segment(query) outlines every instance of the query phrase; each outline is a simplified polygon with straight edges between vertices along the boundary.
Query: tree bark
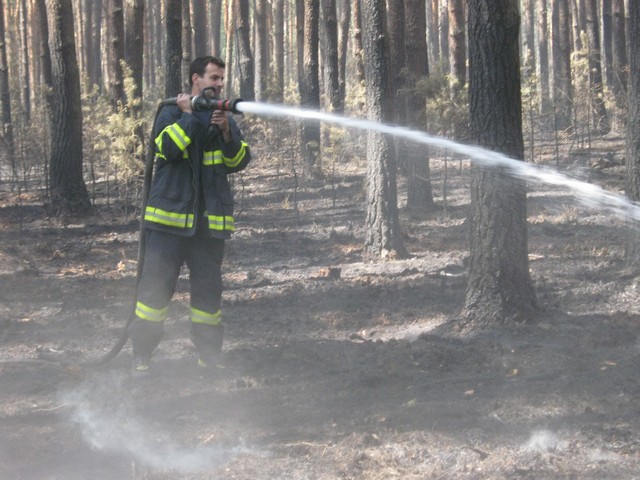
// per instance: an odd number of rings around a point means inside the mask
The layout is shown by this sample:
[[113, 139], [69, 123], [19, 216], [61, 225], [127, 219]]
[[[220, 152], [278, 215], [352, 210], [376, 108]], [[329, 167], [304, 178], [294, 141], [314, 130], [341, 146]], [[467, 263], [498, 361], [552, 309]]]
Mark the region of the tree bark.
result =
[[[637, 203], [640, 199], [640, 4], [636, 1], [631, 1], [628, 6], [627, 15], [628, 22], [627, 27], [629, 49], [628, 54], [629, 65], [628, 94], [629, 110], [628, 114], [626, 144], [627, 150], [626, 194], [633, 201]], [[626, 259], [629, 266], [637, 271], [640, 259], [640, 235], [637, 228], [629, 228], [629, 233], [626, 252]]]
[[190, 65], [193, 59], [193, 37], [192, 30], [190, 0], [181, 0], [182, 38], [181, 71], [182, 90], [188, 90], [188, 82], [185, 80], [189, 77]]
[[552, 90], [555, 116], [555, 129], [565, 130], [571, 127], [573, 106], [573, 94], [571, 72], [571, 30], [569, 6], [567, 0], [552, 0], [552, 24], [553, 36], [552, 40], [553, 74], [553, 86]]
[[272, 5], [273, 13], [273, 42], [274, 46], [273, 89], [273, 100], [278, 103], [282, 103], [284, 98], [284, 72], [285, 68], [284, 61], [285, 44], [284, 27], [284, 4], [283, 0], [274, 0]]
[[346, 74], [347, 56], [349, 33], [349, 29], [351, 18], [351, 7], [350, 0], [340, 0], [338, 12], [338, 67], [339, 89], [340, 104], [342, 108], [337, 112], [341, 114], [344, 110], [346, 89]]
[[613, 0], [613, 35], [612, 56], [613, 80], [611, 86], [619, 108], [624, 108], [626, 104], [627, 79], [628, 77], [628, 63], [626, 41], [626, 34], [625, 13], [624, 0]]
[[255, 65], [255, 100], [261, 103], [267, 99], [267, 85], [269, 65], [269, 53], [267, 32], [268, 30], [267, 21], [266, 0], [255, 0], [255, 12], [254, 16], [256, 36], [254, 41]]
[[[410, 72], [406, 79], [406, 89], [408, 96], [406, 103], [406, 121], [409, 126], [419, 130], [426, 128], [426, 97], [418, 87], [418, 83], [422, 81], [429, 76], [429, 63], [426, 37], [425, 0], [405, 0], [405, 54], [407, 63], [411, 65]], [[407, 208], [416, 213], [425, 213], [433, 209], [434, 205], [433, 193], [430, 176], [429, 151], [426, 146], [413, 143], [404, 142], [403, 152], [405, 159], [407, 174]]]
[[[210, 30], [211, 34], [210, 43], [210, 53], [219, 57], [222, 55], [221, 40], [221, 36], [222, 0], [210, 0], [209, 5]], [[229, 43], [225, 47], [230, 48]]]
[[[365, 240], [364, 249], [366, 259], [373, 260], [384, 258], [391, 254], [404, 258], [407, 253], [401, 238], [397, 202], [396, 167], [392, 140], [386, 135], [370, 131], [367, 136], [367, 196]], [[382, 122], [393, 120], [389, 116], [390, 87], [384, 31], [385, 19], [385, 0], [362, 0], [362, 19], [365, 77], [368, 120]]]
[[[301, 105], [307, 108], [316, 109], [320, 108], [319, 81], [319, 56], [318, 52], [319, 40], [319, 0], [304, 0], [304, 35], [302, 77], [300, 83]], [[320, 154], [320, 125], [315, 122], [303, 122], [301, 126], [301, 144], [303, 160], [303, 172], [306, 177], [315, 177], [320, 174], [318, 162]]]
[[240, 97], [247, 101], [251, 101], [255, 100], [254, 70], [254, 58], [251, 49], [251, 42], [250, 38], [251, 30], [251, 25], [249, 19], [249, 0], [234, 0], [236, 8], [235, 17], [236, 21], [237, 41], [236, 43], [238, 52], [238, 65], [240, 77]]
[[549, 67], [549, 55], [548, 36], [549, 38], [547, 15], [547, 0], [537, 0], [536, 5], [536, 28], [537, 32], [536, 39], [536, 75], [538, 79], [538, 94], [540, 101], [540, 114], [544, 116], [548, 114], [550, 110]]
[[365, 79], [363, 57], [362, 32], [361, 9], [361, 0], [352, 0], [352, 11], [354, 28], [353, 29], [353, 49], [355, 58], [356, 70], [356, 78], [358, 84], [363, 84]]
[[134, 96], [139, 99], [142, 99], [143, 87], [144, 56], [144, 20], [145, 16], [144, 5], [144, 0], [126, 0], [125, 29], [125, 56], [126, 62], [132, 73], [134, 82]]
[[[193, 41], [193, 52], [194, 58], [212, 54], [208, 47], [207, 34], [207, 27], [206, 0], [190, 0], [191, 2]], [[189, 0], [183, 0], [183, 2], [189, 3]]]
[[9, 81], [9, 65], [7, 59], [7, 48], [4, 7], [4, 1], [0, 0], [0, 103], [2, 110], [2, 124], [0, 132], [2, 136], [3, 146], [6, 150], [6, 156], [10, 159], [12, 167], [12, 175], [17, 178], [17, 167], [15, 161], [15, 149], [14, 145], [10, 88]]
[[21, 97], [23, 114], [25, 123], [29, 123], [31, 116], [31, 101], [30, 62], [29, 57], [30, 55], [28, 37], [28, 19], [27, 4], [26, 0], [21, 0], [20, 17], [21, 61], [22, 66]]
[[126, 104], [124, 85], [124, 77], [122, 63], [125, 57], [124, 21], [123, 0], [109, 0], [109, 27], [108, 31], [110, 36], [111, 56], [110, 74], [109, 76], [112, 107], [114, 111]]
[[235, 10], [233, 0], [228, 0], [225, 11], [225, 21], [226, 43], [225, 66], [226, 64], [225, 75], [225, 85], [224, 90], [228, 99], [234, 96], [237, 96], [232, 87], [234, 78], [232, 73], [234, 72], [233, 63], [235, 50], [234, 48], [235, 44], [234, 40]]
[[182, 72], [182, 0], [165, 0], [165, 19], [166, 41], [165, 63], [166, 67], [165, 97], [174, 97], [179, 93], [183, 91]]
[[593, 117], [593, 126], [598, 133], [605, 134], [610, 131], [610, 122], [605, 104], [604, 93], [602, 70], [601, 45], [597, 12], [597, 0], [585, 0], [586, 28], [588, 43], [588, 48], [589, 68], [590, 76], [589, 80], [591, 93], [590, 94]]
[[91, 207], [87, 190], [83, 177], [82, 126], [82, 114], [80, 94], [80, 83], [73, 29], [73, 12], [71, 0], [48, 0], [47, 4], [52, 62], [53, 85], [52, 100], [52, 141], [49, 165], [49, 181], [51, 208], [55, 214], [84, 214], [90, 211]]
[[466, 63], [467, 57], [466, 46], [465, 23], [465, 9], [463, 0], [449, 0], [449, 39], [450, 61], [451, 76], [453, 80], [452, 85], [454, 92], [462, 89], [466, 84]]
[[[537, 305], [529, 273], [527, 238], [526, 189], [524, 181], [513, 177], [497, 167], [474, 166], [472, 174], [470, 220], [470, 252], [469, 275], [462, 325], [463, 332], [471, 333], [478, 329], [511, 322], [532, 321]], [[524, 159], [521, 116], [520, 69], [518, 43], [520, 19], [516, 0], [469, 0], [469, 49], [470, 73], [469, 78], [470, 112], [472, 141], [489, 149], [498, 151], [516, 159]]]
[[343, 111], [343, 106], [341, 103], [339, 79], [338, 56], [338, 36], [337, 19], [336, 0], [323, 0], [321, 4], [325, 35], [326, 47], [323, 51], [325, 82], [325, 92], [330, 111], [335, 112], [339, 112]]

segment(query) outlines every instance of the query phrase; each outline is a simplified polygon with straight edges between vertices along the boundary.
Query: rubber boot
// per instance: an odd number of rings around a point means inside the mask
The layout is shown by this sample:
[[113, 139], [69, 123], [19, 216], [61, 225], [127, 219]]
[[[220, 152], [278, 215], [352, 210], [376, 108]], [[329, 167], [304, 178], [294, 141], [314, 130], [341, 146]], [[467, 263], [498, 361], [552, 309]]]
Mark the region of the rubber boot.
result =
[[150, 367], [150, 363], [153, 352], [160, 342], [164, 334], [164, 323], [144, 320], [137, 318], [132, 321], [127, 330], [128, 334], [131, 339], [133, 348], [133, 370], [139, 373], [143, 373], [148, 371]]
[[192, 322], [191, 326], [190, 337], [198, 352], [198, 365], [202, 367], [208, 368], [217, 366], [222, 348], [224, 333], [224, 325], [209, 325]]

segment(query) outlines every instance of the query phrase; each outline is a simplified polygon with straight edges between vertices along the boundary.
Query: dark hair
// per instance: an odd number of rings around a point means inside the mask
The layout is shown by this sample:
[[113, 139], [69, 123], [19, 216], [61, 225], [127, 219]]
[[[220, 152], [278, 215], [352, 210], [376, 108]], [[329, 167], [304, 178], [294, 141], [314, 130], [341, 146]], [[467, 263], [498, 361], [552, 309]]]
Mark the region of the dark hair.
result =
[[207, 65], [212, 64], [216, 65], [221, 68], [225, 68], [225, 62], [221, 59], [217, 57], [213, 56], [202, 56], [196, 58], [192, 61], [190, 65], [189, 78], [189, 84], [193, 86], [193, 75], [196, 74], [200, 76], [204, 76]]

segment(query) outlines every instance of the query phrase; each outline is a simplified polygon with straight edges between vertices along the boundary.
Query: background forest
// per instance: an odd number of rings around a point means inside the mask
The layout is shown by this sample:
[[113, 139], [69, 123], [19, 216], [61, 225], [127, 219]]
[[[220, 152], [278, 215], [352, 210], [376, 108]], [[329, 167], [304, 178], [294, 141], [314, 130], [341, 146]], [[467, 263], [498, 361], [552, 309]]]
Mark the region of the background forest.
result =
[[[0, 478], [260, 479], [517, 478], [637, 478], [640, 474], [640, 368], [637, 206], [640, 195], [640, 4], [632, 0], [162, 0], [0, 0], [0, 350]], [[106, 366], [94, 369], [85, 363], [110, 351], [128, 316], [135, 277], [139, 216], [151, 126], [159, 102], [186, 90], [185, 71], [192, 58], [215, 53], [227, 62], [224, 96], [255, 103], [326, 112], [393, 125], [493, 151], [498, 164], [477, 162], [458, 151], [369, 131], [250, 113], [238, 116], [255, 161], [234, 180], [238, 229], [225, 254], [225, 316], [229, 333], [219, 373], [211, 378], [193, 369], [194, 354], [185, 333], [188, 284], [181, 276], [158, 358], [158, 375], [138, 382], [129, 377], [130, 346]], [[537, 182], [523, 172], [549, 172], [552, 182]]]

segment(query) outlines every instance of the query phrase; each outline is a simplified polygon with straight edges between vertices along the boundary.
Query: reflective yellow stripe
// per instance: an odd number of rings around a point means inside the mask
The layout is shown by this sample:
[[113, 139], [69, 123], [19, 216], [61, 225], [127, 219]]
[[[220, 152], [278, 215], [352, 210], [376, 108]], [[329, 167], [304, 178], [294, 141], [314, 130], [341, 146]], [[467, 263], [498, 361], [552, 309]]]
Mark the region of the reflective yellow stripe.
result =
[[205, 312], [191, 307], [191, 322], [215, 326], [220, 324], [222, 320], [222, 316], [220, 310], [212, 314], [212, 313]]
[[210, 230], [216, 230], [220, 231], [224, 230], [235, 231], [235, 227], [234, 218], [231, 216], [223, 216], [207, 215]]
[[145, 212], [144, 220], [175, 227], [191, 228], [194, 223], [194, 214], [184, 214], [165, 211], [151, 206], [147, 206]]
[[136, 316], [141, 319], [156, 322], [162, 322], [166, 319], [168, 307], [160, 309], [155, 309], [144, 304], [138, 301], [136, 304], [136, 308], [135, 312]]
[[205, 151], [204, 153], [203, 164], [208, 166], [218, 164], [223, 164], [223, 158], [221, 149], [216, 151]]
[[165, 133], [169, 135], [169, 136], [181, 151], [185, 151], [190, 144], [191, 140], [186, 134], [182, 128], [176, 123], [168, 126], [156, 137], [155, 141], [158, 151], [162, 152], [162, 138]]
[[241, 147], [236, 155], [232, 158], [223, 157], [224, 163], [229, 167], [236, 167], [242, 160], [245, 157], [248, 146], [247, 142], [241, 141]]

